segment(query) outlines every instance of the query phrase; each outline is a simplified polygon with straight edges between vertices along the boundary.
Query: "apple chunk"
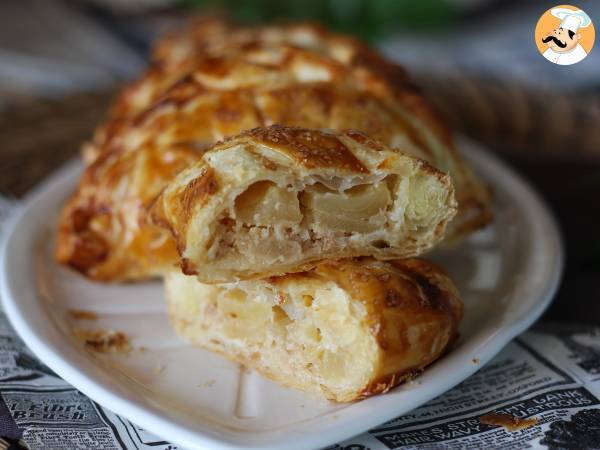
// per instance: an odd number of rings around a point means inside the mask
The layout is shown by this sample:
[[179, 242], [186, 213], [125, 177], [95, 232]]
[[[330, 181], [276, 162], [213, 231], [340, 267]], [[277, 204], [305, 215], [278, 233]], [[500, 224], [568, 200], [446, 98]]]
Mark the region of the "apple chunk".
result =
[[312, 228], [327, 228], [338, 231], [351, 232], [366, 232], [373, 231], [380, 227], [384, 226], [386, 221], [385, 212], [391, 201], [391, 196], [386, 182], [382, 181], [376, 184], [359, 185], [342, 192], [329, 190], [320, 185], [307, 187], [301, 196], [301, 203], [305, 209], [305, 218]]
[[236, 219], [248, 225], [271, 226], [278, 224], [284, 226], [290, 226], [300, 224], [302, 217], [296, 191], [281, 187], [270, 181], [260, 181], [251, 185], [241, 194], [235, 199], [235, 213]]

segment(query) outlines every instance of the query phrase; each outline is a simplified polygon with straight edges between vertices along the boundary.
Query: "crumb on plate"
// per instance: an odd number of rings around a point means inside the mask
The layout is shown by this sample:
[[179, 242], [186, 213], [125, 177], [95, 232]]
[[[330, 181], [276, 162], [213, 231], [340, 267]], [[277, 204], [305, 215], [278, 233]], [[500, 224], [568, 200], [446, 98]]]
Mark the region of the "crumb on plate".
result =
[[74, 331], [77, 338], [83, 340], [85, 344], [85, 346], [99, 353], [129, 353], [131, 350], [129, 339], [123, 332], [112, 330], [94, 330], [76, 329]]
[[69, 309], [68, 312], [70, 318], [76, 320], [97, 320], [98, 318], [98, 314], [92, 311], [73, 309]]

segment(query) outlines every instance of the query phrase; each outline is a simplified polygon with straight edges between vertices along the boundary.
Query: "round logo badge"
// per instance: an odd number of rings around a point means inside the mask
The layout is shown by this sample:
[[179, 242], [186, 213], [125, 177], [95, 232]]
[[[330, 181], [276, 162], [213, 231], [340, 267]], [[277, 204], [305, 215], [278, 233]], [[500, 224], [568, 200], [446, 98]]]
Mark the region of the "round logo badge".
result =
[[535, 31], [535, 42], [541, 55], [552, 63], [560, 65], [571, 65], [579, 62], [586, 58], [593, 48], [595, 37], [595, 29], [590, 17], [578, 7], [570, 5], [559, 5], [547, 10], [538, 20]]

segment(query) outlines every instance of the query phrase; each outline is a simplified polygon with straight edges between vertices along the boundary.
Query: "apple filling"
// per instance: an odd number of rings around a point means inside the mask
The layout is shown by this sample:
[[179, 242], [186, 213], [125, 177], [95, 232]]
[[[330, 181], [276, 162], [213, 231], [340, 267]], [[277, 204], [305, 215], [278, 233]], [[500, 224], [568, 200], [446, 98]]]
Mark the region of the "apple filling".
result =
[[342, 192], [328, 190], [321, 185], [308, 187], [300, 196], [300, 201], [305, 211], [305, 222], [307, 226], [314, 230], [324, 231], [329, 230], [341, 232], [351, 232], [368, 233], [385, 226], [386, 220], [386, 211], [391, 202], [391, 196], [386, 182], [381, 182], [375, 185], [359, 185]]
[[302, 215], [299, 204], [296, 191], [278, 187], [275, 183], [268, 181], [261, 181], [253, 184], [235, 199], [235, 219], [246, 225], [255, 226], [269, 226], [276, 224], [287, 227], [299, 224], [302, 219]]
[[[440, 220], [438, 212], [444, 210], [447, 192], [439, 189], [435, 179], [417, 176], [405, 177], [389, 174], [386, 178], [359, 184], [343, 189], [333, 189], [314, 179], [303, 185], [280, 185], [270, 180], [254, 182], [236, 195], [230, 207], [225, 209], [213, 234], [214, 238], [207, 246], [207, 262], [217, 271], [241, 273], [243, 279], [246, 273], [259, 273], [273, 266], [284, 273], [292, 268], [299, 268], [299, 262], [306, 264], [333, 255], [340, 257], [358, 256], [372, 253], [374, 249], [381, 253], [398, 245], [408, 232], [417, 237], [420, 232], [430, 232], [433, 224]], [[409, 249], [406, 256], [412, 256]]]
[[347, 293], [333, 282], [301, 275], [296, 280], [280, 282], [275, 285], [268, 283], [206, 285], [199, 283], [193, 278], [178, 273], [170, 275], [166, 282], [172, 319], [190, 325], [180, 331], [194, 342], [228, 353], [239, 351], [261, 360], [259, 365], [268, 371], [309, 382], [322, 384], [332, 390], [346, 389], [353, 385], [360, 387], [365, 384], [370, 374], [377, 352], [372, 349], [377, 345], [369, 329], [365, 324], [366, 310], [362, 304], [353, 300]]
[[261, 181], [253, 184], [235, 199], [235, 219], [247, 226], [270, 226], [289, 227], [301, 224], [305, 227], [314, 231], [369, 232], [385, 225], [386, 220], [385, 213], [391, 202], [391, 196], [386, 182], [380, 182], [374, 185], [359, 185], [341, 192], [328, 189], [319, 183], [307, 187], [299, 193], [296, 190], [278, 187], [275, 183], [268, 181]]

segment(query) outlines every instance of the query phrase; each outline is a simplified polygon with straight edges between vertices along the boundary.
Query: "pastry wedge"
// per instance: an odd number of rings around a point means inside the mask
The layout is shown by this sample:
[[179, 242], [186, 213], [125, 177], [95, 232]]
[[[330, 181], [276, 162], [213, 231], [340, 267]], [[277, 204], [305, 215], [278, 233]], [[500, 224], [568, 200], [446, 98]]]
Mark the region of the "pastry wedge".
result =
[[455, 339], [463, 311], [463, 304], [451, 280], [434, 264], [418, 259], [395, 260], [386, 262], [366, 258], [323, 262], [309, 271], [261, 280], [218, 285], [201, 284], [193, 277], [174, 270], [166, 276], [166, 294], [170, 319], [178, 334], [189, 342], [239, 362], [286, 386], [293, 387], [340, 402], [346, 402], [385, 392], [402, 382], [412, 378], [442, 355]]
[[152, 211], [154, 222], [171, 230], [182, 258], [181, 265], [185, 274], [194, 274], [204, 283], [220, 283], [278, 275], [306, 270], [320, 260], [370, 255], [382, 260], [414, 256], [429, 249], [444, 237], [445, 227], [457, 211], [453, 187], [449, 176], [435, 169], [423, 160], [392, 150], [356, 131], [338, 133], [280, 126], [248, 130], [215, 146], [204, 154], [202, 160], [180, 173], [159, 197]]

